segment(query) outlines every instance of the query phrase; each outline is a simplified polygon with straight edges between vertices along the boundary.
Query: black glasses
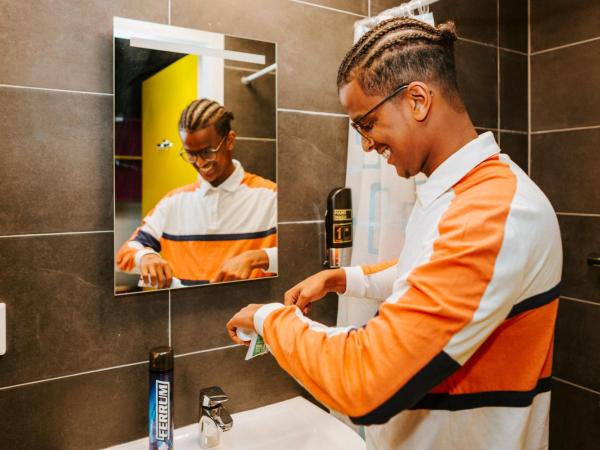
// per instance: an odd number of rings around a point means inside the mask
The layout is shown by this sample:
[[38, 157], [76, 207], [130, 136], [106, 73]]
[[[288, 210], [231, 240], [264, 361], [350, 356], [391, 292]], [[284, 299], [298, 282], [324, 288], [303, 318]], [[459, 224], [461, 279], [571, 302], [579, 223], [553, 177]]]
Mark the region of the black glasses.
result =
[[183, 160], [190, 164], [194, 164], [200, 158], [205, 161], [212, 161], [216, 159], [216, 155], [224, 141], [227, 136], [226, 134], [221, 140], [216, 149], [210, 148], [206, 148], [199, 151], [189, 151], [182, 147], [179, 153]]
[[410, 83], [406, 83], [399, 86], [391, 93], [379, 102], [367, 112], [359, 117], [354, 121], [350, 122], [351, 126], [365, 139], [372, 145], [374, 144], [372, 137], [368, 135], [367, 131], [363, 127], [361, 123], [366, 117], [386, 102], [402, 91], [408, 87]]

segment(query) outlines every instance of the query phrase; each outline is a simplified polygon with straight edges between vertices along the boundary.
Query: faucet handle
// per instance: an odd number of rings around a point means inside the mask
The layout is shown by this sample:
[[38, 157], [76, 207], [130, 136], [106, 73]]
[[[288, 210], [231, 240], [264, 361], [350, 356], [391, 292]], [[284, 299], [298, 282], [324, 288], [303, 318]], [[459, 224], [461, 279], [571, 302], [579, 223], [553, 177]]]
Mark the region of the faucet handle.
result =
[[202, 389], [200, 392], [200, 406], [204, 408], [213, 408], [219, 406], [230, 399], [228, 397], [220, 387], [214, 386], [208, 388]]

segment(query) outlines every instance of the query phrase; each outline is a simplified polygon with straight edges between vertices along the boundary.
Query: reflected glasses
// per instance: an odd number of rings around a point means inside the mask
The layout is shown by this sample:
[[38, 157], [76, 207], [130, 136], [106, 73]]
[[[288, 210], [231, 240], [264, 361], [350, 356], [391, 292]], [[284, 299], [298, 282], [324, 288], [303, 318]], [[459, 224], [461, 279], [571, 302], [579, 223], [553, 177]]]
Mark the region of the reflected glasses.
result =
[[391, 93], [379, 102], [367, 112], [356, 119], [355, 121], [351, 121], [350, 124], [360, 135], [372, 145], [374, 145], [374, 140], [367, 132], [363, 127], [362, 123], [367, 116], [377, 109], [386, 102], [402, 91], [408, 87], [410, 83], [406, 83], [399, 86]]
[[197, 162], [199, 158], [205, 161], [212, 161], [216, 159], [217, 153], [220, 149], [227, 135], [225, 135], [221, 140], [216, 148], [210, 148], [212, 147], [205, 148], [199, 151], [189, 151], [183, 147], [180, 150], [179, 154], [184, 161], [188, 163], [193, 164]]

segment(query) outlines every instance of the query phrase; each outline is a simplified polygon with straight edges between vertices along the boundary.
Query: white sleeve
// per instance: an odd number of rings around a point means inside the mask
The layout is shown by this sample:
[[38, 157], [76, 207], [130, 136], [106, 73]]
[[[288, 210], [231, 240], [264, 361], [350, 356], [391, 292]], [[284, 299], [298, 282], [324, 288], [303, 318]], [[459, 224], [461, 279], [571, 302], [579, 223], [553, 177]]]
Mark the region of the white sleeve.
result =
[[342, 295], [362, 298], [385, 299], [391, 295], [393, 290], [393, 285], [397, 277], [397, 266], [393, 265], [384, 270], [366, 276], [360, 266], [346, 267], [343, 268], [346, 274], [346, 290]]
[[262, 249], [267, 255], [269, 261], [269, 265], [267, 269], [266, 268], [266, 272], [273, 273], [278, 273], [278, 248], [276, 247], [272, 247], [270, 248], [264, 248]]

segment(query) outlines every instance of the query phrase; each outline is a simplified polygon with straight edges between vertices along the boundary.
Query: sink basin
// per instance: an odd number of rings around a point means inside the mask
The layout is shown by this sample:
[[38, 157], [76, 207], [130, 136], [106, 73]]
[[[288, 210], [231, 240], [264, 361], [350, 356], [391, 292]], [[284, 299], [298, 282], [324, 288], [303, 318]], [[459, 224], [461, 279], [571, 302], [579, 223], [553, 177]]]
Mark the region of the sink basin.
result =
[[[291, 399], [244, 412], [233, 414], [233, 427], [230, 431], [222, 433], [220, 445], [212, 448], [220, 450], [365, 450], [365, 443], [353, 430], [323, 410], [301, 397], [296, 397]], [[198, 423], [175, 429], [174, 436], [174, 450], [199, 449]], [[148, 437], [110, 448], [122, 450], [147, 450], [149, 446]]]

